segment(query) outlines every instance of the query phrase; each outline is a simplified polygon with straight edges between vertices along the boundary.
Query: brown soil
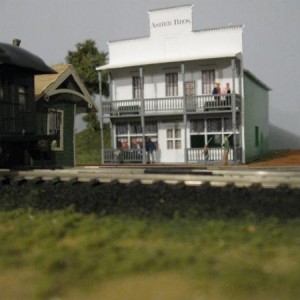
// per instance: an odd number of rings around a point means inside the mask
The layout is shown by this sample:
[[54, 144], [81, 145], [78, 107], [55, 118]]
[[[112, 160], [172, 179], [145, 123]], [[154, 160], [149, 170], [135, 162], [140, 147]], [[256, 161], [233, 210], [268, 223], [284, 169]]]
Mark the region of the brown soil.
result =
[[277, 151], [272, 151], [268, 157], [260, 161], [254, 162], [249, 164], [250, 168], [252, 166], [254, 167], [267, 166], [300, 166], [300, 150], [288, 150], [290, 151], [284, 150], [279, 150]]

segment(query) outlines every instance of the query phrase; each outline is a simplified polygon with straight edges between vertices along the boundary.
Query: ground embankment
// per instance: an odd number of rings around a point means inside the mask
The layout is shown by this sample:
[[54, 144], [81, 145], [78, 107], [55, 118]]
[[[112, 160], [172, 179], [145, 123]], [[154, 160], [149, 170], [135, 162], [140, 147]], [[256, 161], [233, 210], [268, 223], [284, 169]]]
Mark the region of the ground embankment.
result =
[[56, 183], [51, 181], [41, 183], [33, 181], [28, 181], [23, 183], [1, 184], [0, 210], [4, 211], [20, 208], [32, 208], [40, 210], [57, 210], [72, 207], [77, 211], [83, 213], [91, 213], [103, 216], [108, 215], [127, 215], [139, 217], [162, 218], [171, 218], [175, 216], [193, 218], [242, 218], [250, 214], [258, 218], [271, 217], [283, 219], [300, 217], [300, 190], [288, 188], [284, 186], [273, 189], [265, 189], [256, 184], [248, 188], [239, 188], [230, 185], [222, 188], [213, 187], [208, 184], [204, 184], [200, 186], [185, 186], [184, 184], [170, 185], [162, 182], [158, 182], [151, 185], [141, 184], [138, 180], [128, 184], [122, 184], [116, 181], [109, 183], [84, 183], [60, 182]]

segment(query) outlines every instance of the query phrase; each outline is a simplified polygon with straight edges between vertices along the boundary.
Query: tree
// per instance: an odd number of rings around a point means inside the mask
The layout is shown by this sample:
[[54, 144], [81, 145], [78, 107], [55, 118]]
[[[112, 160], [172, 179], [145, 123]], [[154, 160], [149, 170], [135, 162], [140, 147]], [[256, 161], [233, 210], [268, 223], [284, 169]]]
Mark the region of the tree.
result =
[[[66, 58], [66, 62], [72, 64], [91, 96], [95, 97], [96, 94], [99, 94], [99, 88], [98, 75], [95, 69], [97, 67], [105, 64], [107, 59], [107, 53], [102, 52], [97, 49], [96, 44], [94, 40], [89, 39], [81, 43], [76, 43], [76, 51], [68, 51], [68, 54]], [[82, 118], [87, 123], [87, 127], [98, 131], [100, 127], [98, 118], [95, 112], [90, 112]], [[106, 96], [108, 96], [108, 91], [107, 76], [104, 75], [102, 81], [102, 93]]]

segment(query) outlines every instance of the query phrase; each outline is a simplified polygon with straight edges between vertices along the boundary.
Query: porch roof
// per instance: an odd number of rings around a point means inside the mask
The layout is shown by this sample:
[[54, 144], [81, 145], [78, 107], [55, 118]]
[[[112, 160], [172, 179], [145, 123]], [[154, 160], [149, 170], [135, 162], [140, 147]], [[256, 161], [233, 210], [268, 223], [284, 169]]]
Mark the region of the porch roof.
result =
[[96, 68], [97, 71], [108, 70], [130, 67], [135, 67], [148, 65], [161, 64], [179, 62], [185, 62], [199, 60], [213, 59], [224, 58], [232, 58], [240, 55], [240, 52], [232, 52], [230, 53], [222, 53], [216, 54], [214, 53], [213, 55], [209, 54], [200, 56], [191, 57], [191, 56], [187, 57], [183, 57], [179, 58], [177, 57], [173, 59], [165, 58], [161, 58], [154, 60], [149, 60], [139, 61], [131, 63], [109, 64], [104, 65]]
[[[57, 74], [37, 75], [34, 77], [35, 83], [35, 94], [36, 100], [43, 99], [41, 98], [49, 99], [49, 97], [59, 94], [68, 94], [68, 100], [77, 99], [76, 104], [86, 107], [93, 110], [98, 111], [93, 100], [74, 68], [71, 64], [52, 65], [53, 70], [55, 70]], [[73, 78], [77, 86], [77, 90], [71, 87], [67, 88], [60, 87], [69, 77]], [[72, 97], [72, 95], [75, 96], [77, 97]]]

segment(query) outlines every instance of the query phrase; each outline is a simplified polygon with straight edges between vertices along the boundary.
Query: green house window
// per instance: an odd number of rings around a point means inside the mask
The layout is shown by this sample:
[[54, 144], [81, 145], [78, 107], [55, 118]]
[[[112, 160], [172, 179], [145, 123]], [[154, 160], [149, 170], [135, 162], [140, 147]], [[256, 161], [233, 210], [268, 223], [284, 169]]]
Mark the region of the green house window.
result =
[[64, 125], [63, 127], [64, 112], [60, 110], [54, 110], [50, 109], [48, 113], [48, 127], [47, 125], [49, 135], [55, 135], [56, 137], [52, 144], [52, 150], [59, 151], [63, 151], [63, 135]]
[[258, 147], [259, 145], [259, 127], [257, 126], [255, 126], [255, 146]]

